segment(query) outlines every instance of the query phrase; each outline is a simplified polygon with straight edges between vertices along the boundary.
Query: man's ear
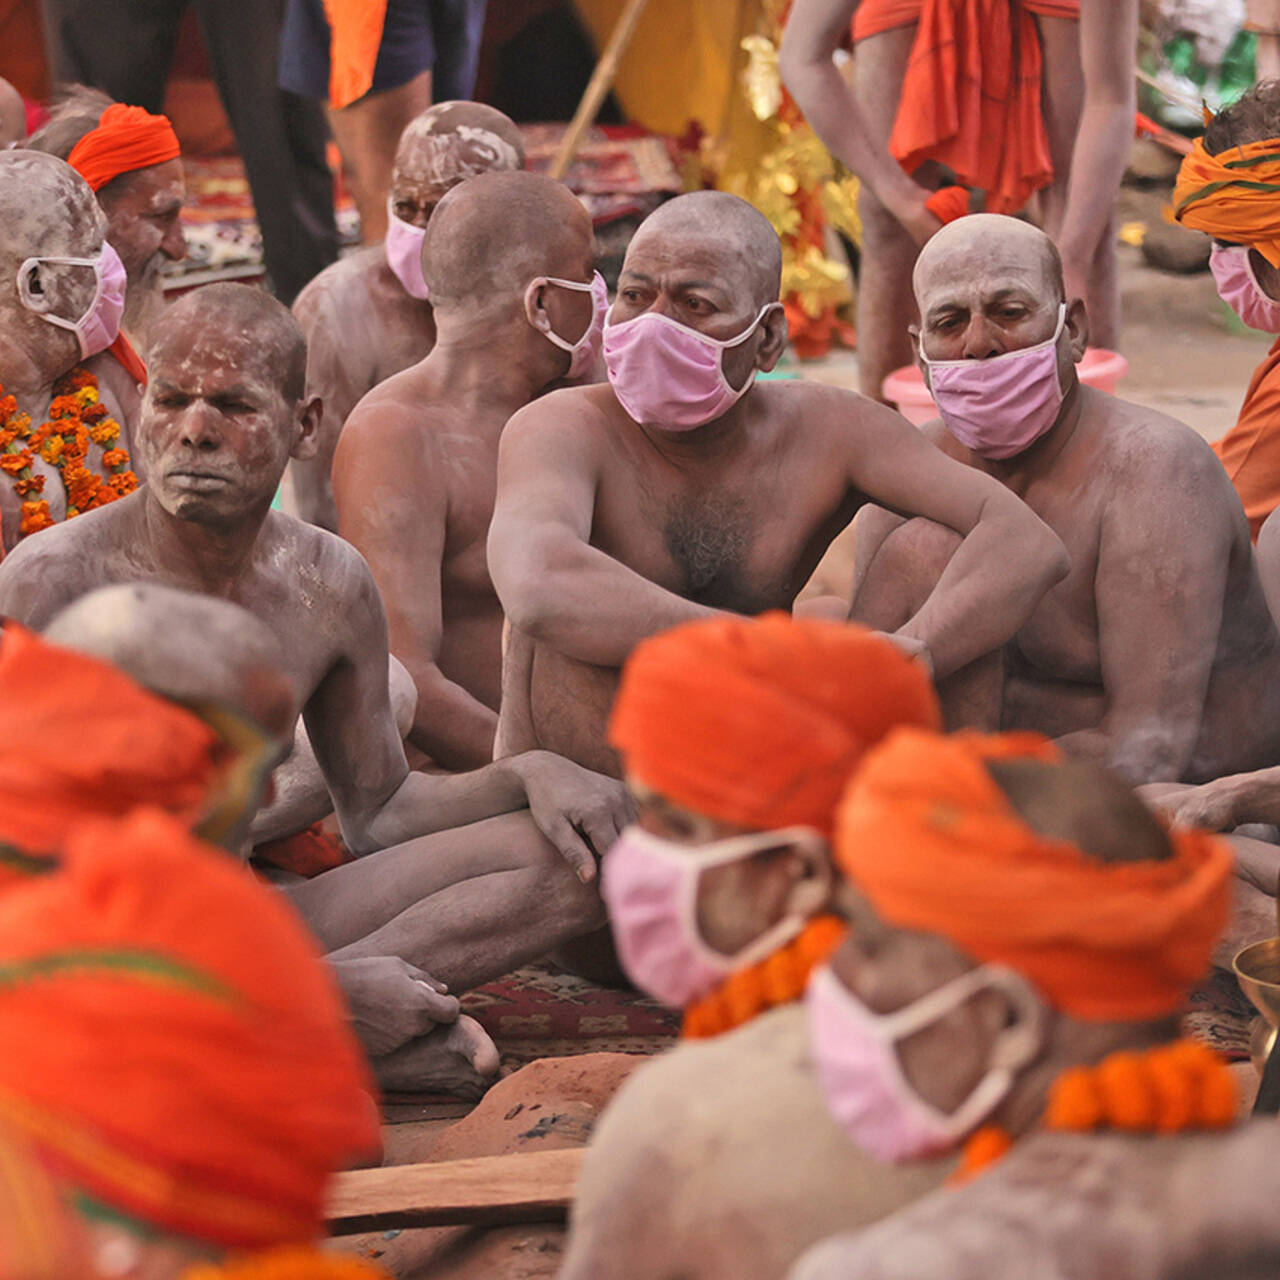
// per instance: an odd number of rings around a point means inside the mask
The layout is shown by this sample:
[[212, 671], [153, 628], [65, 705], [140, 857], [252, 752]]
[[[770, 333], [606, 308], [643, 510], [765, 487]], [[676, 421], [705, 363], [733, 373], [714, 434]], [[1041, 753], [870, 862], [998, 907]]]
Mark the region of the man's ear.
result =
[[524, 298], [526, 318], [533, 328], [544, 334], [552, 331], [551, 319], [546, 311], [545, 298], [548, 281], [544, 278], [535, 278], [526, 288]]
[[298, 461], [307, 461], [315, 458], [319, 450], [319, 435], [324, 403], [320, 397], [312, 397], [298, 402], [295, 410], [298, 430], [290, 456]]
[[1089, 332], [1089, 323], [1084, 301], [1079, 298], [1071, 298], [1068, 303], [1065, 326], [1069, 339], [1074, 360], [1077, 364], [1081, 361], [1088, 346]]
[[785, 350], [788, 336], [788, 325], [785, 310], [781, 303], [775, 303], [762, 319], [760, 324], [762, 339], [757, 350], [756, 365], [761, 372], [769, 372], [774, 368]]
[[787, 898], [785, 914], [809, 918], [830, 907], [834, 895], [835, 879], [829, 848], [824, 845], [820, 847], [793, 846], [789, 855], [795, 860], [793, 869], [794, 879]]
[[911, 344], [914, 362], [921, 372], [926, 387], [931, 391], [931, 385], [929, 371], [922, 354], [921, 333], [918, 325], [911, 323], [907, 328]]

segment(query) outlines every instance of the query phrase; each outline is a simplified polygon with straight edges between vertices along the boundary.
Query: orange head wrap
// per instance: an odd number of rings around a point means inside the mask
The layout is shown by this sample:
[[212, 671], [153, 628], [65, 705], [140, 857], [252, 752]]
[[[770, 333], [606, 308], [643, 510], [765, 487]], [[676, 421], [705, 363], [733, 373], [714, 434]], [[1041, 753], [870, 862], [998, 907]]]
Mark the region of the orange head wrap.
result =
[[1196, 139], [1191, 153], [1182, 162], [1173, 194], [1172, 215], [1176, 222], [1223, 240], [1245, 244], [1256, 249], [1274, 266], [1280, 267], [1280, 139], [1267, 139], [1228, 149], [1216, 156], [1208, 154], [1201, 139]]
[[630, 774], [674, 803], [708, 817], [762, 830], [805, 824], [830, 837], [836, 802], [849, 772], [869, 746], [898, 724], [940, 727], [939, 705], [925, 669], [884, 638], [856, 625], [793, 617], [776, 611], [757, 618], [721, 618], [681, 626], [641, 643], [626, 663], [609, 732]]
[[835, 854], [842, 868], [888, 924], [944, 936], [976, 960], [1004, 965], [1025, 975], [1051, 1006], [1082, 1019], [1102, 1021], [1152, 1019], [1177, 1011], [1189, 988], [1207, 972], [1211, 951], [1227, 920], [1233, 859], [1227, 844], [1203, 832], [1173, 832], [1171, 860], [1103, 864], [1071, 843], [1041, 837], [1019, 817], [983, 765], [985, 760], [1013, 755], [1060, 759], [1053, 745], [1035, 735], [945, 737], [903, 728], [867, 757], [839, 806]]
[[97, 126], [80, 139], [68, 156], [68, 163], [81, 174], [95, 192], [123, 174], [179, 158], [181, 153], [179, 142], [167, 116], [152, 114], [140, 107], [116, 103], [104, 110]]
[[[11, 621], [0, 633], [0, 847], [0, 878], [22, 855], [56, 854], [71, 828], [87, 817], [122, 816], [139, 804], [156, 804], [192, 823], [200, 813], [218, 766], [222, 745], [212, 729], [192, 713], [148, 691], [118, 669], [101, 660], [48, 643]], [[6, 859], [4, 845], [16, 846], [17, 853]]]
[[167, 814], [140, 809], [122, 822], [86, 822], [67, 841], [61, 869], [0, 895], [0, 1122], [14, 1126], [57, 1178], [103, 1205], [168, 1232], [233, 1248], [252, 1248], [311, 1240], [320, 1232], [326, 1183], [346, 1160], [377, 1148], [379, 1130], [367, 1071], [330, 973], [295, 913], [281, 896], [256, 881], [239, 864], [197, 841]]
[[971, 192], [965, 187], [952, 185], [944, 187], [932, 193], [925, 202], [927, 209], [945, 225], [971, 212]]

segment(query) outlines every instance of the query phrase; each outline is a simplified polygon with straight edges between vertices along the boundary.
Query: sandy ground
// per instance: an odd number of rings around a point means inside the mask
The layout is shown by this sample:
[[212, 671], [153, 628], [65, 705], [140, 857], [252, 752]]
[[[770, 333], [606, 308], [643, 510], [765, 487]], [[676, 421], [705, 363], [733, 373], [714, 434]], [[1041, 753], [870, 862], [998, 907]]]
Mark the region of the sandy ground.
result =
[[[1244, 329], [1219, 299], [1208, 271], [1193, 275], [1176, 275], [1146, 267], [1138, 248], [1120, 246], [1124, 329], [1121, 348], [1131, 367], [1118, 392], [1124, 398], [1155, 408], [1187, 423], [1208, 440], [1214, 440], [1231, 428], [1253, 370], [1267, 353], [1269, 340]], [[847, 595], [852, 565], [852, 535], [848, 530], [832, 545], [803, 595], [826, 594]], [[785, 366], [804, 377], [851, 387], [856, 387], [857, 353], [840, 351], [817, 361]]]

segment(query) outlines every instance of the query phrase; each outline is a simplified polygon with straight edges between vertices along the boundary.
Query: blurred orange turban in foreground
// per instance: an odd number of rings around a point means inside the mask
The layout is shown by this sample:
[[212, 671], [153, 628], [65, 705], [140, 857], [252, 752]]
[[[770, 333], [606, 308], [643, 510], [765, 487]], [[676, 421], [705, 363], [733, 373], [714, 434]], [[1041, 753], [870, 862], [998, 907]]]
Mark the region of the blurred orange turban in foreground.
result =
[[86, 822], [67, 840], [61, 870], [9, 889], [0, 901], [0, 1123], [14, 1128], [62, 1183], [133, 1219], [178, 1235], [230, 1247], [255, 1248], [315, 1239], [322, 1227], [323, 1198], [331, 1172], [377, 1147], [379, 1134], [370, 1080], [331, 975], [289, 904], [230, 859], [193, 839], [175, 819], [155, 811], [138, 811], [122, 822]]
[[639, 644], [626, 664], [611, 719], [610, 738], [623, 757], [627, 772], [668, 800], [702, 815], [760, 830], [807, 824], [830, 837], [835, 806], [849, 773], [865, 751], [898, 724], [940, 728], [939, 704], [925, 669], [884, 637], [858, 626], [773, 612], [756, 618], [725, 617], [680, 626]]
[[[215, 732], [196, 715], [143, 688], [130, 677], [104, 661], [49, 643], [12, 621], [0, 633], [0, 845], [16, 846], [17, 852], [41, 856], [57, 853], [73, 826], [86, 818], [123, 816], [138, 805], [155, 804], [193, 823], [201, 812], [218, 764], [221, 745]], [[0, 846], [0, 879], [8, 863]]]
[[866, 758], [841, 803], [837, 819], [836, 856], [844, 871], [889, 925], [942, 935], [977, 961], [1002, 964], [1027, 976], [1051, 1006], [1084, 1020], [1144, 1020], [1172, 1014], [1208, 970], [1211, 951], [1227, 920], [1233, 859], [1226, 843], [1203, 832], [1171, 832], [1172, 859], [1105, 864], [1068, 842], [1042, 838], [1020, 818], [984, 766], [986, 760], [1020, 755], [1050, 761], [1061, 758], [1048, 740], [1027, 734], [986, 737], [968, 733], [945, 737], [902, 728]]

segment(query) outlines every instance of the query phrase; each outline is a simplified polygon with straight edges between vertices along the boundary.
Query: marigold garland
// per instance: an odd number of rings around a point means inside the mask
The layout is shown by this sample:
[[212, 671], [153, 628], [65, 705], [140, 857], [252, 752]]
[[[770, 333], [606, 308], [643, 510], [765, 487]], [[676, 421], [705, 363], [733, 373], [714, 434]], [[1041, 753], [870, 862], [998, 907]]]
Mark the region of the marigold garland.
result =
[[812, 920], [797, 937], [761, 962], [736, 972], [706, 997], [690, 1005], [685, 1012], [682, 1035], [687, 1038], [705, 1038], [721, 1034], [748, 1022], [766, 1010], [793, 1002], [803, 995], [811, 972], [830, 957], [847, 935], [848, 925], [837, 916], [825, 915]]
[[[20, 537], [54, 525], [48, 501], [41, 497], [46, 477], [34, 472], [35, 455], [58, 470], [66, 493], [67, 520], [133, 492], [139, 485], [126, 450], [116, 445], [122, 430], [101, 401], [97, 377], [81, 367], [56, 381], [47, 421], [34, 429], [30, 415], [19, 411], [15, 398], [0, 389], [0, 469], [10, 476], [21, 503]], [[104, 448], [103, 463], [109, 474], [100, 478], [85, 465], [92, 444]]]
[[185, 1271], [181, 1280], [389, 1280], [388, 1273], [381, 1267], [350, 1256], [331, 1253], [309, 1246], [288, 1246], [239, 1256], [220, 1264], [199, 1264]]
[[[1235, 1081], [1226, 1063], [1210, 1048], [1186, 1038], [1146, 1051], [1121, 1051], [1092, 1066], [1074, 1067], [1062, 1073], [1051, 1086], [1041, 1126], [1053, 1132], [1091, 1132], [1104, 1128], [1122, 1132], [1170, 1135], [1191, 1130], [1216, 1130], [1230, 1127], [1236, 1120], [1237, 1094]], [[953, 1184], [964, 1183], [1004, 1156], [1012, 1144], [1011, 1136], [997, 1126], [988, 1126], [975, 1132], [965, 1146], [960, 1164], [950, 1180]]]

